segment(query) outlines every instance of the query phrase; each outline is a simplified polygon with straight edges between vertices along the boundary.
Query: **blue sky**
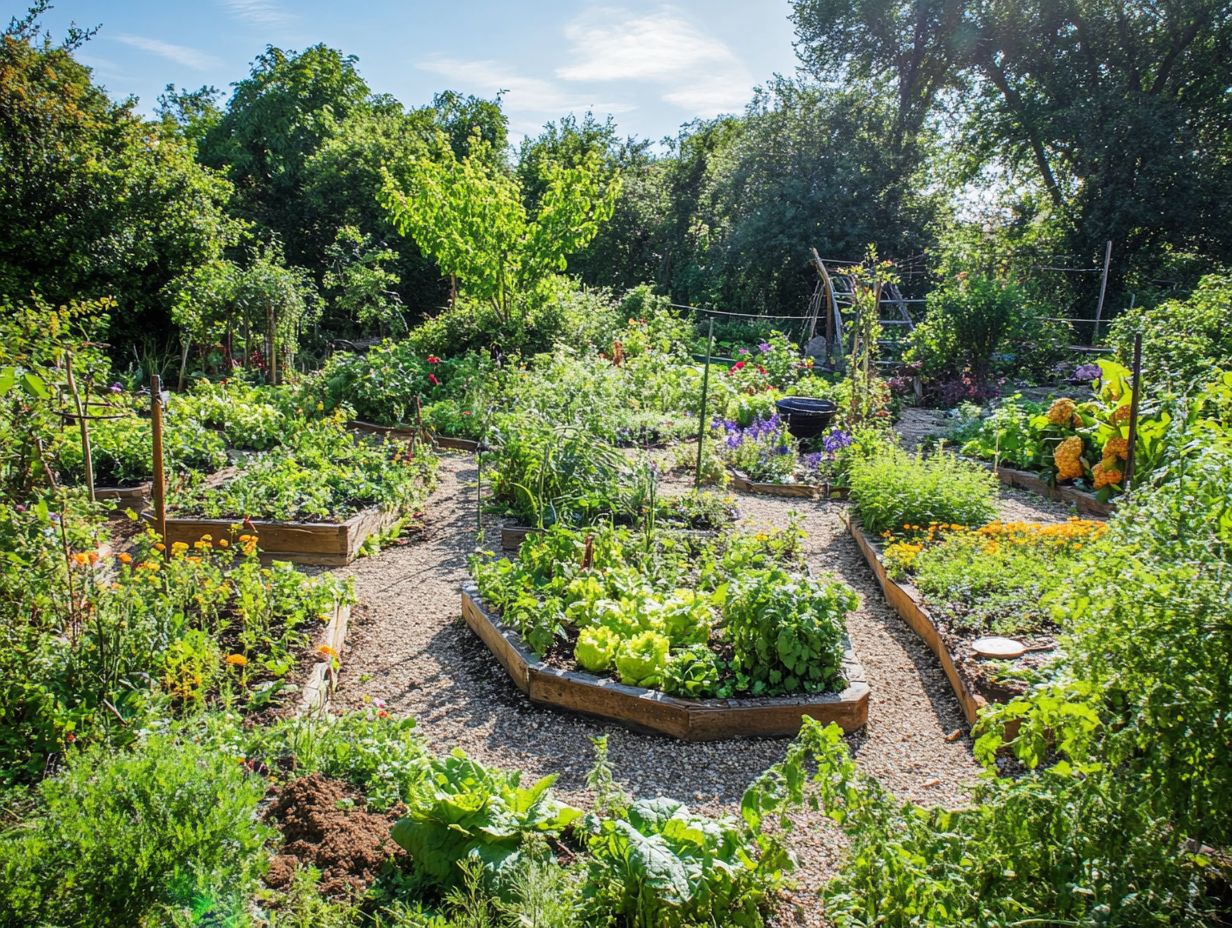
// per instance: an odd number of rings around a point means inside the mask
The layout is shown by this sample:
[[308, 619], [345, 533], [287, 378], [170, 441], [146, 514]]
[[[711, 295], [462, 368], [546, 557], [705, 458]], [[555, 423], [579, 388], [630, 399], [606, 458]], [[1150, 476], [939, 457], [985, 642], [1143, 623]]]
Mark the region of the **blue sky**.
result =
[[545, 122], [567, 112], [613, 114], [622, 133], [658, 140], [693, 118], [740, 111], [755, 87], [775, 73], [793, 73], [795, 66], [788, 0], [684, 0], [677, 2], [540, 2], [502, 3], [491, 0], [456, 0], [450, 4], [385, 0], [339, 2], [280, 0], [128, 0], [60, 0], [43, 21], [58, 36], [69, 21], [103, 27], [79, 54], [98, 79], [116, 97], [135, 95], [148, 113], [167, 82], [190, 88], [210, 83], [223, 89], [247, 74], [253, 57], [269, 44], [295, 50], [321, 42], [358, 56], [360, 71], [374, 91], [391, 93], [408, 105], [426, 104], [438, 90], [451, 89], [489, 97], [502, 88], [513, 137], [535, 132]]

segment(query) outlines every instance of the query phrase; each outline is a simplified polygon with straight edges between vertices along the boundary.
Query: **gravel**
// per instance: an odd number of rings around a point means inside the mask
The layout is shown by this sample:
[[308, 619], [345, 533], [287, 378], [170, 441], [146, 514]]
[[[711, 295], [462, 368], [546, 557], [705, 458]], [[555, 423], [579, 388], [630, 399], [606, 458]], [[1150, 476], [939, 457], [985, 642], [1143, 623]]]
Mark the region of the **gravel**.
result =
[[[635, 796], [671, 795], [711, 814], [738, 814], [739, 795], [755, 776], [782, 758], [790, 739], [776, 738], [690, 744], [659, 736], [634, 733], [615, 725], [530, 705], [460, 618], [460, 585], [468, 578], [467, 557], [477, 548], [474, 459], [463, 455], [444, 456], [437, 488], [427, 504], [424, 531], [411, 540], [337, 572], [354, 576], [359, 603], [345, 649], [335, 707], [356, 708], [380, 699], [391, 713], [414, 717], [427, 744], [438, 753], [460, 748], [484, 763], [521, 771], [532, 777], [558, 773], [557, 790], [568, 801], [586, 801], [585, 776], [593, 761], [592, 737], [608, 734], [609, 756], [617, 782]], [[753, 529], [785, 525], [792, 511], [803, 516], [807, 557], [815, 571], [833, 573], [856, 589], [862, 605], [848, 620], [849, 632], [872, 689], [868, 726], [847, 738], [860, 767], [902, 798], [952, 807], [963, 803], [978, 772], [961, 710], [935, 657], [885, 604], [868, 568], [839, 518], [844, 504], [740, 494], [741, 522]], [[797, 888], [779, 920], [822, 923], [816, 892], [841, 859], [843, 835], [814, 813], [801, 813], [792, 842], [801, 863]], [[1002, 518], [1056, 520], [1068, 515], [1064, 507], [1014, 490], [1002, 496]], [[482, 548], [498, 550], [498, 520], [486, 516]]]

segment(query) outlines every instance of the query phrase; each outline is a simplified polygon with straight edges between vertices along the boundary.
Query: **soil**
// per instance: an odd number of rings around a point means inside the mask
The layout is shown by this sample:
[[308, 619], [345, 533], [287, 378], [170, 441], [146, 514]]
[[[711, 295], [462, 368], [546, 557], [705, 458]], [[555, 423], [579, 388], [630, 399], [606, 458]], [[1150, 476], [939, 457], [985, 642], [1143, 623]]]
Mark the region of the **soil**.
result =
[[396, 814], [379, 815], [365, 810], [361, 799], [343, 782], [315, 774], [289, 782], [281, 788], [266, 815], [282, 832], [284, 846], [271, 862], [265, 881], [274, 889], [289, 888], [298, 867], [310, 866], [321, 870], [320, 892], [328, 896], [338, 897], [364, 891], [373, 881], [389, 858], [406, 856], [390, 837], [391, 824], [398, 819]]

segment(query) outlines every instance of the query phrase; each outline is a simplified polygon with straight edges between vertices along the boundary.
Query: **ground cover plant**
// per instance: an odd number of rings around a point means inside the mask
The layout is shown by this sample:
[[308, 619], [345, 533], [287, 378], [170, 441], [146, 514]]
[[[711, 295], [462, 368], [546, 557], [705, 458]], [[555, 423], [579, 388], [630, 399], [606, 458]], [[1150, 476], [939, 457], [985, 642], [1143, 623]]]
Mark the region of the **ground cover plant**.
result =
[[258, 519], [281, 521], [340, 521], [371, 507], [408, 513], [420, 506], [430, 490], [436, 463], [435, 455], [422, 446], [413, 451], [406, 442], [353, 437], [346, 429], [341, 417], [310, 422], [300, 419], [287, 443], [242, 462], [234, 475], [215, 487], [199, 479], [181, 482], [168, 499], [174, 514], [211, 518]]
[[710, 540], [612, 528], [574, 530], [558, 527], [524, 540], [516, 560], [475, 558], [471, 565], [482, 600], [539, 655], [554, 656], [593, 673], [615, 675], [621, 682], [693, 697], [831, 692], [841, 690], [845, 616], [857, 606], [854, 592], [837, 581], [810, 577], [799, 565], [795, 528], [771, 535], [728, 533]]
[[865, 531], [878, 535], [887, 532], [926, 530], [931, 523], [973, 527], [985, 524], [995, 515], [996, 479], [987, 469], [944, 453], [927, 457], [910, 454], [895, 445], [882, 444], [852, 463], [850, 470], [850, 492], [855, 511]]

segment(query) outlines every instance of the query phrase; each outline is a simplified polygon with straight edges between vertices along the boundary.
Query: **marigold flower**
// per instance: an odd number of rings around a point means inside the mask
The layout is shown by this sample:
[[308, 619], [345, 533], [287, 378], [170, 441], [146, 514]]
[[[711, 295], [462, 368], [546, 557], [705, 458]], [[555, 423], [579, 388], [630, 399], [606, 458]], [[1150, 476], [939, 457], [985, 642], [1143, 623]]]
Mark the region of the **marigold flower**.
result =
[[225, 663], [232, 666], [243, 667], [247, 665], [248, 661], [244, 655], [236, 653], [228, 655], [225, 659]]
[[178, 554], [188, 550], [188, 544], [183, 542], [174, 542], [172, 545], [172, 554]]
[[166, 550], [165, 544], [163, 542], [159, 542], [154, 544], [154, 549], [161, 552]]
[[1108, 439], [1103, 448], [1103, 456], [1105, 459], [1112, 458], [1119, 458], [1126, 459], [1128, 455], [1128, 439], [1119, 436], [1115, 436]]
[[125, 552], [118, 555], [118, 559], [121, 563], [126, 565], [131, 564], [133, 559], [131, 555]]
[[229, 547], [229, 541], [224, 538], [219, 540], [217, 543], [220, 548], [225, 548]]
[[1131, 414], [1131, 406], [1127, 404], [1119, 406], [1110, 417], [1111, 423], [1118, 425], [1129, 421]]
[[1075, 402], [1070, 398], [1062, 397], [1053, 401], [1046, 414], [1047, 419], [1052, 425], [1067, 426], [1071, 424], [1074, 418], [1076, 406]]
[[321, 657], [332, 658], [338, 658], [338, 652], [330, 646], [325, 644], [317, 646], [316, 651]]

